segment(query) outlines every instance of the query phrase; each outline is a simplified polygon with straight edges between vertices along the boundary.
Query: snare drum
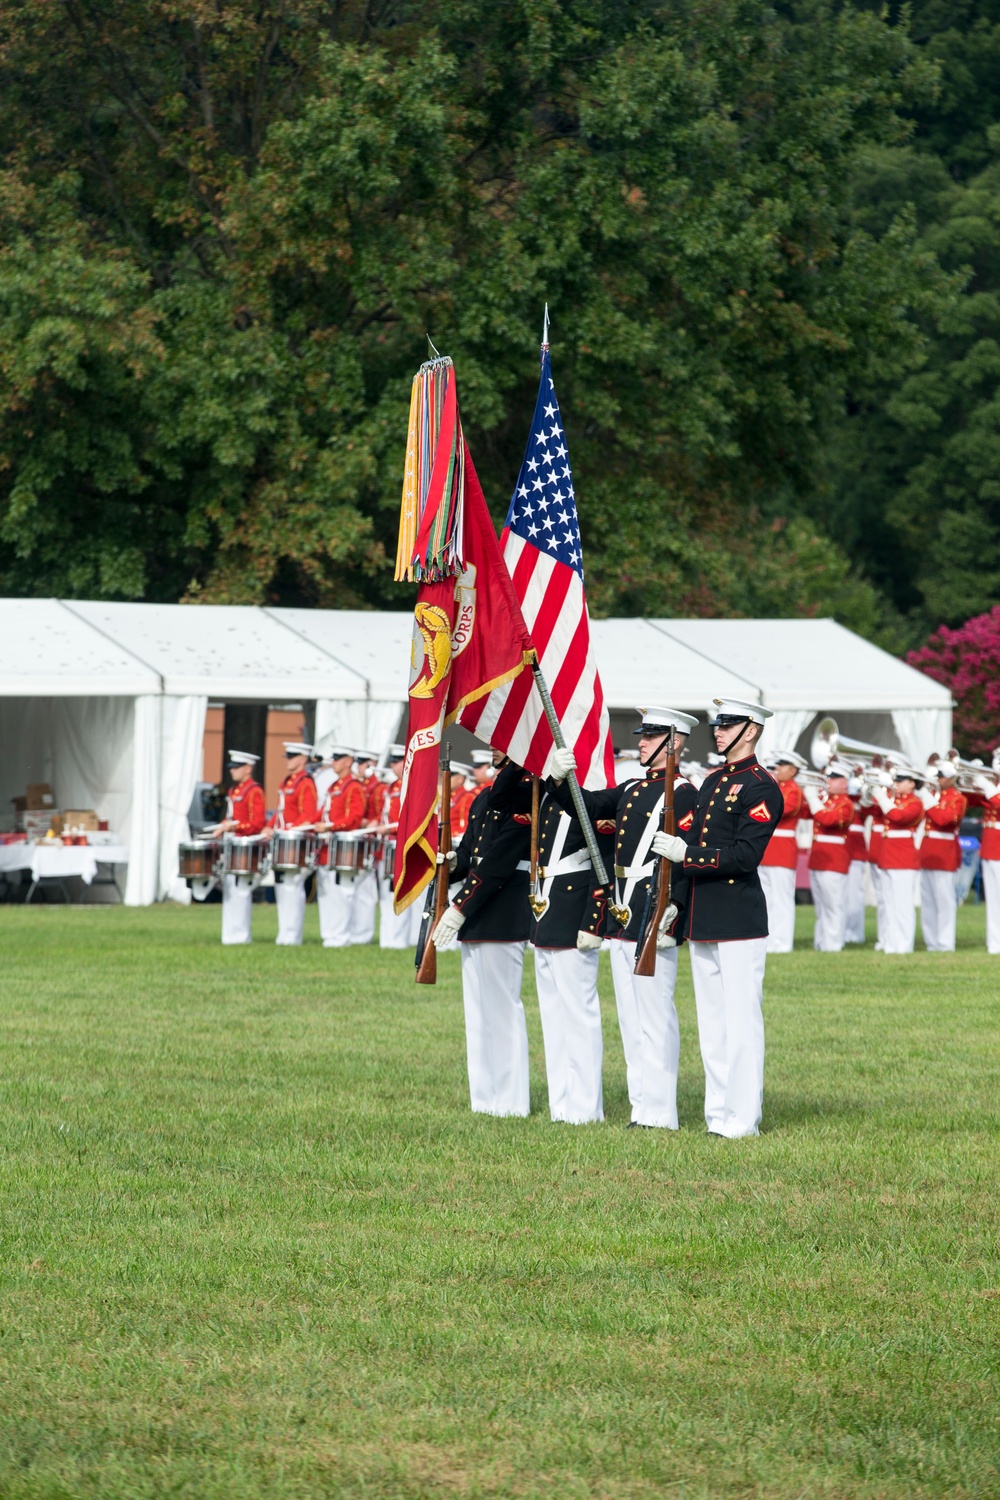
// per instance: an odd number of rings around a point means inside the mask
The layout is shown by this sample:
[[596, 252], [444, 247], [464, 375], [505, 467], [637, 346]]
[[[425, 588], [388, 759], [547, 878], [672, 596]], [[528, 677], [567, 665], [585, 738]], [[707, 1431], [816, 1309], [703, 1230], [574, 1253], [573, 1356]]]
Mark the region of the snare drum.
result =
[[310, 869], [314, 866], [316, 858], [317, 840], [316, 834], [310, 830], [285, 829], [275, 832], [270, 842], [271, 866], [275, 872], [296, 872]]
[[224, 849], [224, 870], [226, 874], [250, 876], [261, 874], [264, 868], [268, 847], [267, 840], [259, 835], [226, 838]]
[[215, 876], [222, 851], [222, 845], [215, 838], [182, 842], [179, 846], [179, 876], [184, 879], [211, 879]]
[[382, 842], [382, 878], [391, 890], [394, 885], [396, 854], [396, 840], [394, 835], [390, 835]]
[[343, 874], [358, 875], [374, 868], [375, 854], [378, 841], [370, 832], [352, 831], [332, 833], [330, 840], [330, 867]]

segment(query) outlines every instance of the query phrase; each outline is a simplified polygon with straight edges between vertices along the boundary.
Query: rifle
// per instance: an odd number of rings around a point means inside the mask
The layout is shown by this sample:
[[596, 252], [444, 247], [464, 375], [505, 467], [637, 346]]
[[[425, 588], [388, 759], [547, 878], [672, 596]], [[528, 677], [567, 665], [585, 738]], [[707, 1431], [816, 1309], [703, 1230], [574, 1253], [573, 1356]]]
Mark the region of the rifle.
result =
[[539, 815], [540, 803], [540, 784], [538, 776], [532, 775], [531, 831], [529, 870], [529, 903], [536, 921], [540, 920], [549, 903], [540, 897], [538, 890]]
[[[670, 902], [672, 867], [668, 859], [660, 857], [654, 877], [656, 888], [656, 899], [654, 908], [652, 884], [647, 902], [644, 920], [644, 930], [640, 935], [634, 972], [639, 977], [652, 977], [655, 971], [659, 925]], [[675, 731], [671, 728], [667, 741], [662, 832], [676, 834], [674, 798], [674, 784], [676, 772]]]
[[434, 904], [430, 923], [426, 925], [422, 946], [418, 948], [416, 959], [416, 984], [435, 984], [437, 979], [437, 951], [430, 937], [448, 905], [448, 890], [450, 869], [447, 857], [451, 850], [451, 824], [450, 819], [451, 789], [450, 744], [445, 744], [443, 753], [441, 789], [438, 822], [438, 851], [445, 857], [436, 870], [434, 890]]

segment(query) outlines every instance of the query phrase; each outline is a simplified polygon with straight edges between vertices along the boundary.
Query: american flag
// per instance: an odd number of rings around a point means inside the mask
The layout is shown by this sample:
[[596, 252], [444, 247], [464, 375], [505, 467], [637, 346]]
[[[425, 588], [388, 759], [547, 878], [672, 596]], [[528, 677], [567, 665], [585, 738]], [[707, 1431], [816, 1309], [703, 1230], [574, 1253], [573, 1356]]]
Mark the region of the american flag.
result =
[[[591, 646], [585, 595], [581, 540], [569, 454], [551, 372], [548, 343], [541, 349], [541, 377], [530, 434], [501, 539], [505, 559], [568, 745], [576, 755], [580, 785], [599, 790], [615, 783], [614, 764], [607, 707]], [[505, 746], [513, 760], [545, 775], [554, 746], [531, 674], [526, 672], [462, 713], [462, 723], [490, 744]]]

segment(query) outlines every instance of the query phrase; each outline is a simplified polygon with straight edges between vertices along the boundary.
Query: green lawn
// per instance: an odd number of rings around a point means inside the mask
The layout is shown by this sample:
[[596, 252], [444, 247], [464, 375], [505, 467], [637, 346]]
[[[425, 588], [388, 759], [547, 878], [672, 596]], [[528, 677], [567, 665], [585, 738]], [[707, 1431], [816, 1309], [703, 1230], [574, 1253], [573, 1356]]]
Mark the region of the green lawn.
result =
[[473, 1117], [467, 1109], [458, 956], [445, 955], [436, 989], [414, 987], [408, 955], [321, 950], [311, 908], [303, 950], [275, 949], [273, 908], [257, 908], [253, 949], [220, 949], [217, 909], [2, 908], [2, 1299], [0, 1303], [0, 1498], [69, 1497], [517, 1497], [887, 1497], [1000, 1495], [1000, 1285], [998, 1115], [1000, 961], [984, 955], [982, 908], [962, 910], [957, 955], [792, 954], [768, 962], [765, 1134], [739, 1143], [705, 1137], [700, 1116], [701, 1077], [687, 959], [681, 957], [681, 1133], [626, 1131], [624, 1072], [608, 974], [604, 973], [607, 1124], [576, 1129], [548, 1123], [537, 1011], [529, 1001], [534, 1113], [528, 1122]]

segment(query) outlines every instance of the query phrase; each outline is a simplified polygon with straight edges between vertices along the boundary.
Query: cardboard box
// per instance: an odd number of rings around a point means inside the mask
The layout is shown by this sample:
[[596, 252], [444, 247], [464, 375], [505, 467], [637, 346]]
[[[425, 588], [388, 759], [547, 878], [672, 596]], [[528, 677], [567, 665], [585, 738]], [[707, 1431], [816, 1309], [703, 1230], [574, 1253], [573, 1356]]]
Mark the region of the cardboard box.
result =
[[98, 832], [99, 822], [97, 813], [92, 810], [64, 810], [52, 818], [52, 827], [57, 834], [69, 829], [80, 830], [86, 832]]
[[28, 809], [21, 815], [19, 825], [20, 830], [35, 838], [43, 837], [52, 825], [54, 815], [47, 810]]
[[29, 810], [55, 809], [55, 800], [50, 786], [46, 783], [29, 784], [26, 789], [26, 805]]

